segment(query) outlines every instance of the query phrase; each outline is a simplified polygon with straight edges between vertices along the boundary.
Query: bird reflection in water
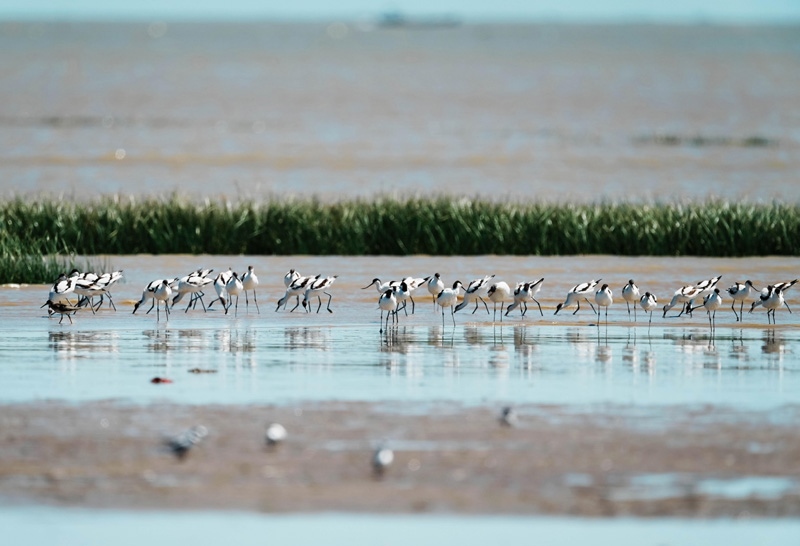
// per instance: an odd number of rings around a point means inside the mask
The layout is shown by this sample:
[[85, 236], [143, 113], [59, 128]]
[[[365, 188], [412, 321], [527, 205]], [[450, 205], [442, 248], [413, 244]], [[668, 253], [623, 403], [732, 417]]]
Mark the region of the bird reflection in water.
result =
[[62, 331], [50, 331], [48, 339], [50, 347], [60, 356], [68, 356], [71, 358], [79, 357], [84, 353], [119, 353], [119, 333], [115, 332], [93, 332], [64, 330]]
[[329, 328], [310, 327], [291, 327], [284, 330], [284, 348], [288, 350], [309, 349], [324, 351], [329, 351], [332, 345], [331, 336], [331, 332]]

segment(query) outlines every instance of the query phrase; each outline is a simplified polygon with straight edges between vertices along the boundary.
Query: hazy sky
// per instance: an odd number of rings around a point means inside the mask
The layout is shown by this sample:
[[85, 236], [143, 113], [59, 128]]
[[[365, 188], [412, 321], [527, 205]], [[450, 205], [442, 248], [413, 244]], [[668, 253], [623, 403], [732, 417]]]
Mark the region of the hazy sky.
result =
[[295, 0], [291, 1], [257, 0], [65, 0], [0, 0], [0, 18], [72, 19], [99, 18], [178, 19], [217, 18], [344, 19], [395, 11], [410, 15], [449, 14], [457, 15], [468, 21], [487, 19], [546, 19], [602, 21], [632, 20], [691, 22], [698, 21], [727, 22], [800, 22], [800, 0], [556, 0]]

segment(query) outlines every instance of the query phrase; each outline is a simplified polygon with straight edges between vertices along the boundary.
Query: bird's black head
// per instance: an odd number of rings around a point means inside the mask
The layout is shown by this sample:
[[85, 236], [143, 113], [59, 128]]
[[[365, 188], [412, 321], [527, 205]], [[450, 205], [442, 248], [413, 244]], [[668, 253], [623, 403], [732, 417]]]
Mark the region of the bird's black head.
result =
[[634, 283], [635, 285], [634, 280], [631, 279], [628, 281], [630, 285], [634, 285]]

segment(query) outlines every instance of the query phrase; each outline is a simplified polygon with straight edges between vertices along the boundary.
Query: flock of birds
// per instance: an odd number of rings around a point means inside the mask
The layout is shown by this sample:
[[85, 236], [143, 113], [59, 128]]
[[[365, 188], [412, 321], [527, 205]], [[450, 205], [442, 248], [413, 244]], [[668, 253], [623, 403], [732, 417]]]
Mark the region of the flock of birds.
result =
[[[486, 298], [494, 304], [494, 321], [497, 317], [497, 305], [501, 306], [501, 320], [518, 307], [523, 318], [527, 312], [529, 303], [536, 303], [540, 312], [544, 316], [541, 305], [536, 297], [545, 279], [518, 282], [513, 290], [505, 281], [494, 281], [495, 274], [472, 280], [467, 286], [457, 280], [448, 289], [438, 272], [427, 277], [406, 277], [401, 280], [384, 282], [375, 277], [364, 289], [375, 287], [379, 295], [377, 303], [380, 310], [381, 332], [389, 327], [389, 319], [398, 324], [400, 310], [408, 316], [407, 304], [412, 303], [412, 315], [415, 311], [414, 293], [424, 285], [433, 299], [434, 309], [441, 309], [443, 326], [445, 321], [445, 309], [449, 308], [454, 327], [456, 313], [474, 303], [473, 315], [484, 304], [486, 312], [490, 313]], [[229, 269], [212, 277], [213, 269], [199, 269], [181, 277], [154, 280], [144, 288], [141, 298], [134, 306], [133, 313], [149, 301], [151, 305], [147, 313], [156, 308], [158, 321], [162, 304], [168, 319], [171, 310], [188, 295], [189, 299], [185, 312], [196, 308], [198, 301], [206, 311], [219, 301], [226, 314], [232, 309], [238, 315], [239, 295], [244, 294], [248, 312], [250, 291], [256, 310], [260, 314], [256, 294], [259, 281], [253, 266], [249, 266], [243, 275]], [[109, 289], [123, 276], [122, 270], [103, 274], [83, 273], [76, 269], [68, 274], [62, 274], [51, 288], [46, 303], [50, 313], [61, 314], [61, 321], [82, 309], [89, 309], [95, 314], [107, 298], [111, 308], [116, 309]], [[750, 280], [735, 283], [727, 289], [737, 321], [741, 320], [745, 302], [754, 298], [749, 312], [760, 306], [767, 310], [768, 324], [775, 324], [775, 311], [784, 306], [791, 312], [784, 295], [798, 280], [767, 285], [759, 291]], [[322, 296], [328, 296], [326, 310], [331, 313], [332, 294], [328, 291], [338, 276], [304, 276], [291, 268], [283, 277], [285, 294], [278, 300], [276, 310], [285, 309], [293, 297], [296, 301], [292, 311], [301, 306], [310, 313], [314, 297], [318, 300], [317, 314], [323, 305]], [[724, 302], [719, 285], [721, 275], [679, 288], [663, 308], [663, 317], [676, 305], [682, 306], [678, 316], [702, 308], [707, 312], [711, 329], [716, 329], [715, 314]], [[608, 322], [608, 308], [614, 303], [614, 295], [608, 284], [600, 285], [600, 279], [576, 285], [568, 291], [565, 301], [557, 305], [555, 314], [575, 304], [574, 316], [580, 309], [581, 301], [588, 303], [600, 322], [602, 308]], [[649, 325], [658, 306], [657, 296], [647, 290], [643, 295], [632, 279], [620, 291], [630, 316], [632, 306], [635, 321], [637, 306], [649, 315]], [[206, 305], [203, 299], [205, 289], [214, 288], [217, 297]], [[69, 298], [74, 296], [79, 297], [74, 304]]]

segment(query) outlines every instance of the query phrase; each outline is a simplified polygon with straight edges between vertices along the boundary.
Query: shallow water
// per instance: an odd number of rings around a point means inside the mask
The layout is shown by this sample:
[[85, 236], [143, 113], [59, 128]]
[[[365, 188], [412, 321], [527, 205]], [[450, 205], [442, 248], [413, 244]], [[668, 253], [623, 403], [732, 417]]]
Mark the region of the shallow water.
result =
[[800, 69], [797, 27], [638, 25], [480, 24], [441, 29], [367, 29], [351, 23], [104, 23], [64, 23], [7, 23], [0, 25], [0, 63], [5, 81], [0, 91], [0, 196], [47, 193], [85, 200], [116, 193], [140, 196], [171, 192], [197, 199], [221, 195], [236, 199], [315, 194], [326, 200], [373, 196], [377, 193], [478, 195], [490, 199], [569, 201], [724, 198], [799, 201], [800, 135], [796, 118]]
[[593, 544], [681, 546], [720, 543], [731, 545], [772, 544], [795, 544], [800, 531], [800, 522], [783, 520], [605, 519], [543, 517], [407, 515], [402, 516], [333, 514], [311, 515], [266, 515], [232, 512], [187, 512], [107, 511], [38, 507], [0, 508], [0, 524], [9, 531], [12, 542], [21, 543], [61, 545], [123, 545], [188, 543], [197, 544], [216, 544], [230, 539], [231, 529], [235, 529], [237, 544], [263, 544], [266, 536], [272, 543], [316, 544], [323, 535], [327, 544], [397, 544], [438, 545], [444, 543], [483, 544], [517, 540], [535, 535], [537, 544]]
[[[616, 302], [600, 327], [586, 305], [574, 316], [567, 310], [554, 317], [553, 310], [571, 285], [601, 276], [616, 293], [631, 275], [642, 289], [664, 296], [679, 286], [723, 273], [723, 287], [749, 276], [755, 284], [790, 279], [800, 264], [797, 258], [735, 259], [576, 257], [485, 257], [455, 258], [409, 257], [298, 257], [141, 256], [107, 258], [114, 267], [125, 269], [126, 281], [113, 290], [118, 311], [82, 312], [72, 324], [48, 318], [38, 307], [46, 297], [47, 287], [2, 288], [0, 315], [5, 330], [0, 349], [0, 402], [20, 402], [50, 398], [78, 401], [112, 398], [136, 402], [167, 400], [182, 403], [285, 403], [320, 400], [353, 400], [425, 403], [441, 399], [469, 403], [554, 403], [581, 406], [596, 404], [714, 404], [757, 409], [770, 409], [800, 402], [800, 357], [795, 349], [800, 335], [796, 315], [780, 309], [777, 327], [767, 327], [763, 311], [745, 315], [744, 323], [735, 323], [729, 305], [717, 311], [717, 332], [711, 337], [705, 313], [698, 309], [692, 319], [655, 316], [650, 327], [640, 312], [636, 323], [631, 322], [623, 303]], [[490, 270], [511, 284], [527, 270], [529, 278], [546, 277], [540, 296], [544, 318], [533, 304], [523, 320], [516, 311], [496, 324], [483, 308], [474, 314], [461, 311], [452, 318], [434, 314], [429, 294], [417, 298], [415, 315], [400, 314], [400, 324], [381, 334], [376, 289], [361, 290], [377, 273], [385, 279], [430, 274], [436, 269], [448, 283], [457, 271], [465, 281]], [[259, 292], [260, 314], [240, 300], [238, 314], [175, 309], [169, 319], [131, 310], [144, 284], [155, 278], [180, 275], [201, 266], [244, 269], [244, 264], [254, 264], [262, 282]], [[282, 275], [288, 268], [340, 275], [331, 289], [333, 314], [275, 311], [275, 302], [282, 290]], [[155, 376], [173, 379], [173, 384], [150, 384]], [[197, 368], [213, 373], [188, 373]]]

